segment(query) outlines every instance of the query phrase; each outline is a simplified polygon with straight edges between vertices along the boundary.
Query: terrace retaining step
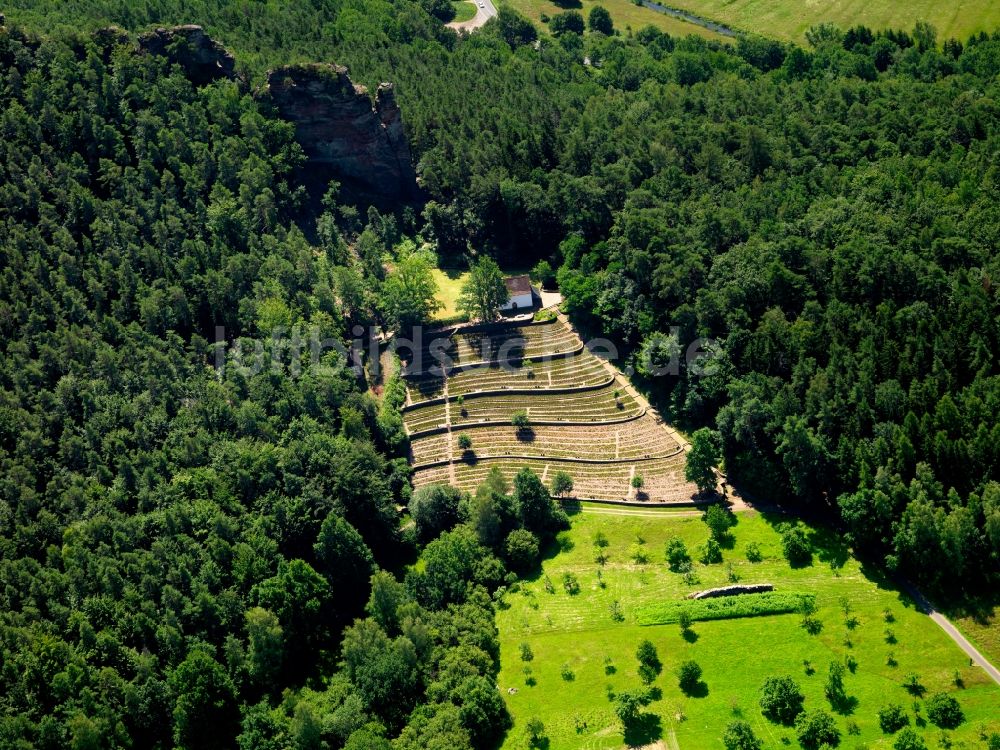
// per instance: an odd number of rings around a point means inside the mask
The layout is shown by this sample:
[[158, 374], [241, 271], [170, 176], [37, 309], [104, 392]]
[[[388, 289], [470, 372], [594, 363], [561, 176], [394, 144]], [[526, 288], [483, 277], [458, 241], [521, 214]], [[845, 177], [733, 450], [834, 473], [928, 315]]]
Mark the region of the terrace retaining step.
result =
[[[637, 420], [645, 414], [647, 410], [643, 409], [636, 414], [611, 420], [572, 421], [554, 420], [531, 420], [531, 427], [578, 427], [603, 426], [621, 424]], [[410, 433], [410, 437], [414, 439], [436, 435], [447, 431], [451, 428], [462, 430], [485, 427], [513, 427], [510, 420], [489, 420], [485, 421], [453, 423], [449, 425], [444, 425]]]
[[[470, 391], [460, 394], [465, 399], [471, 399], [483, 397], [510, 395], [563, 395], [600, 389], [608, 386], [615, 382], [615, 378], [611, 377], [601, 383], [576, 386], [552, 387], [544, 386], [533, 388], [506, 388]], [[422, 407], [443, 404], [450, 398], [453, 402], [458, 395], [449, 397], [441, 396], [421, 401], [412, 401], [404, 406], [401, 411], [406, 412]]]
[[[581, 342], [577, 348], [563, 352], [555, 352], [519, 357], [511, 357], [503, 360], [499, 359], [481, 360], [465, 363], [454, 364], [448, 368], [447, 375], [438, 375], [434, 373], [429, 373], [437, 377], [446, 378], [468, 369], [491, 366], [515, 360], [521, 362], [533, 362], [548, 361], [567, 358], [579, 354], [587, 347]], [[428, 370], [422, 370], [415, 372], [406, 372], [404, 367], [403, 379], [411, 377], [428, 374]]]
[[[476, 460], [472, 465], [481, 461], [493, 460], [514, 461], [522, 460], [531, 461], [546, 461], [605, 465], [641, 463], [650, 461], [668, 459], [683, 453], [683, 448], [679, 447], [672, 452], [661, 455], [619, 459], [603, 459], [559, 457], [542, 455], [505, 454], [497, 455], [475, 455]], [[413, 472], [444, 466], [453, 462], [448, 459], [441, 459], [411, 466]], [[454, 464], [463, 464], [469, 462], [459, 459]]]

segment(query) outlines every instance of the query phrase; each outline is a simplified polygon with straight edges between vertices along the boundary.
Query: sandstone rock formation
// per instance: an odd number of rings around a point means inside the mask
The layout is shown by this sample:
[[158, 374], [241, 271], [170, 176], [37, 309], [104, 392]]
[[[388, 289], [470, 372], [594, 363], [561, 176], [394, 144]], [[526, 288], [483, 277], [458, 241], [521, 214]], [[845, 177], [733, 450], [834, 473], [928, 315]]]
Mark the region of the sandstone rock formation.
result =
[[686, 598], [695, 600], [709, 598], [734, 595], [762, 593], [773, 591], [773, 584], [763, 584], [753, 584], [733, 585], [705, 590], [688, 594]]
[[417, 198], [417, 186], [409, 146], [403, 131], [401, 116], [390, 84], [380, 84], [373, 102], [366, 89], [352, 83], [345, 67], [326, 64], [309, 64], [282, 67], [269, 72], [263, 95], [270, 98], [281, 117], [294, 124], [297, 139], [308, 157], [308, 167], [314, 177], [340, 180], [347, 196], [379, 203]]
[[185, 25], [169, 28], [158, 28], [139, 37], [139, 49], [147, 54], [163, 55], [183, 68], [188, 78], [197, 85], [203, 85], [221, 78], [234, 79], [235, 60], [232, 54], [221, 45], [210, 38], [199, 25]]

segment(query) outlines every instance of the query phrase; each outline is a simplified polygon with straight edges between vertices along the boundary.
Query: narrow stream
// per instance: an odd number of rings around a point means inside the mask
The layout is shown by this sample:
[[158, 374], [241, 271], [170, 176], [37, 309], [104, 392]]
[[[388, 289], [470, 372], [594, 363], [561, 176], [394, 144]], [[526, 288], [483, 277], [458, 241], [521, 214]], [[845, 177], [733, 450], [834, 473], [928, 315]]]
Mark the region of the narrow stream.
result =
[[650, 9], [691, 23], [728, 37], [736, 37], [740, 35], [736, 30], [721, 24], [704, 19], [698, 16], [685, 11], [665, 6], [651, 0], [640, 0], [642, 5]]

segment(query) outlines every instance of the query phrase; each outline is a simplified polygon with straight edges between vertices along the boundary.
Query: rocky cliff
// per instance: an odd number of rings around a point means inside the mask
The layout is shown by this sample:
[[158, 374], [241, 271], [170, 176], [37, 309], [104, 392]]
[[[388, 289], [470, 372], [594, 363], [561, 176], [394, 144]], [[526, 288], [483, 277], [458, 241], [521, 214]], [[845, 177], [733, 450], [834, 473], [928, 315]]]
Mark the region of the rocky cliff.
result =
[[141, 51], [150, 54], [166, 56], [173, 63], [180, 65], [187, 75], [195, 84], [203, 85], [221, 78], [234, 79], [235, 59], [231, 53], [220, 44], [209, 37], [199, 25], [185, 25], [169, 28], [159, 28], [140, 35], [138, 44]]
[[401, 115], [390, 84], [384, 83], [379, 86], [373, 102], [366, 89], [352, 83], [345, 67], [326, 64], [309, 64], [283, 67], [269, 72], [262, 95], [272, 101], [280, 115], [294, 124], [297, 139], [308, 157], [308, 168], [316, 178], [340, 180], [347, 196], [380, 203], [414, 199], [418, 194], [409, 146], [403, 131]]

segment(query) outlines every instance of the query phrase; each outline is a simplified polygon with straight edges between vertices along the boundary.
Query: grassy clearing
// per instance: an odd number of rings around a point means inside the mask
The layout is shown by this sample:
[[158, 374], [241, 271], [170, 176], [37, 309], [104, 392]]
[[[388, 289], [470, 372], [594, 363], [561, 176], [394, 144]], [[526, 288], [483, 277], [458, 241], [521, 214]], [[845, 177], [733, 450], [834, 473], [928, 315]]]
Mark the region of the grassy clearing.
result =
[[[594, 5], [601, 5], [609, 11], [616, 29], [624, 35], [630, 27], [634, 32], [648, 25], [652, 25], [674, 36], [699, 35], [710, 39], [725, 40], [725, 37], [702, 27], [652, 10], [643, 6], [636, 5], [632, 0], [582, 0], [576, 7], [586, 18]], [[550, 0], [500, 0], [536, 23], [541, 29], [546, 27], [541, 22], [541, 14], [551, 17], [569, 7], [561, 7]]]
[[[552, 750], [622, 748], [624, 738], [607, 693], [639, 687], [635, 650], [644, 638], [653, 641], [665, 668], [654, 684], [662, 690], [662, 698], [649, 705], [645, 736], [628, 738], [688, 750], [719, 747], [724, 725], [741, 715], [769, 748], [798, 747], [793, 730], [770, 723], [760, 713], [757, 702], [760, 685], [771, 674], [790, 674], [804, 689], [807, 710], [829, 707], [823, 692], [829, 662], [856, 659], [856, 672], [846, 675], [846, 690], [857, 701], [850, 715], [836, 715], [843, 747], [891, 748], [891, 740], [880, 731], [875, 712], [889, 700], [903, 705], [911, 715], [914, 699], [900, 684], [908, 673], [916, 673], [930, 696], [939, 691], [952, 692], [961, 704], [967, 720], [950, 735], [956, 746], [983, 747], [978, 735], [983, 726], [999, 732], [1000, 690], [927, 618], [915, 610], [905, 595], [850, 557], [835, 535], [817, 529], [810, 532], [817, 552], [812, 565], [792, 570], [781, 556], [780, 539], [770, 519], [756, 514], [740, 514], [732, 549], [725, 549], [723, 565], [694, 565], [699, 582], [689, 585], [666, 568], [663, 552], [667, 539], [679, 535], [692, 552], [709, 537], [700, 519], [678, 513], [602, 514], [599, 505], [572, 516], [572, 529], [561, 536], [559, 552], [547, 558], [538, 576], [507, 595], [497, 618], [502, 647], [499, 683], [516, 723], [502, 747], [525, 748], [524, 726], [531, 716], [542, 720]], [[784, 590], [815, 594], [820, 633], [807, 635], [797, 614], [698, 622], [686, 639], [677, 625], [639, 626], [636, 615], [643, 606], [682, 599], [688, 592], [728, 584], [727, 562], [743, 583], [772, 583]], [[694, 659], [704, 668], [702, 697], [687, 697], [678, 689], [674, 671], [684, 659]], [[608, 561], [601, 569], [594, 561], [593, 535], [599, 530], [608, 538]], [[528, 685], [519, 653], [521, 643], [528, 643], [535, 657], [529, 664], [534, 685]], [[765, 559], [753, 565], [746, 560], [746, 544], [758, 543]], [[561, 585], [565, 573], [576, 575], [581, 592], [570, 596]], [[921, 729], [931, 748], [940, 746], [941, 731], [929, 725]], [[857, 626], [848, 630], [841, 600], [848, 601]], [[650, 562], [639, 565], [633, 560], [638, 549], [645, 550]], [[847, 734], [851, 722], [856, 723], [858, 735]], [[611, 616], [616, 601], [621, 621]], [[887, 644], [887, 629], [898, 642]], [[891, 651], [897, 666], [886, 664]], [[957, 674], [965, 688], [955, 686]], [[806, 663], [816, 672], [807, 676]]]
[[[435, 313], [434, 320], [443, 323], [461, 322], [466, 318], [458, 312], [457, 305], [460, 292], [469, 272], [455, 269], [434, 269], [432, 273], [438, 288], [437, 299], [443, 306]], [[456, 3], [462, 5], [467, 3]]]
[[456, 13], [453, 22], [460, 23], [468, 21], [475, 17], [477, 10], [476, 4], [470, 0], [459, 0], [452, 3]]
[[951, 3], [942, 3], [935, 0], [832, 0], [820, 3], [813, 0], [672, 0], [667, 4], [725, 24], [733, 28], [804, 43], [804, 33], [810, 26], [822, 22], [831, 22], [845, 29], [860, 23], [874, 29], [893, 28], [912, 29], [916, 21], [923, 20], [935, 25], [940, 40], [955, 36], [963, 41], [971, 34], [980, 31], [994, 32], [1000, 25], [1000, 4], [992, 0], [957, 0]]

